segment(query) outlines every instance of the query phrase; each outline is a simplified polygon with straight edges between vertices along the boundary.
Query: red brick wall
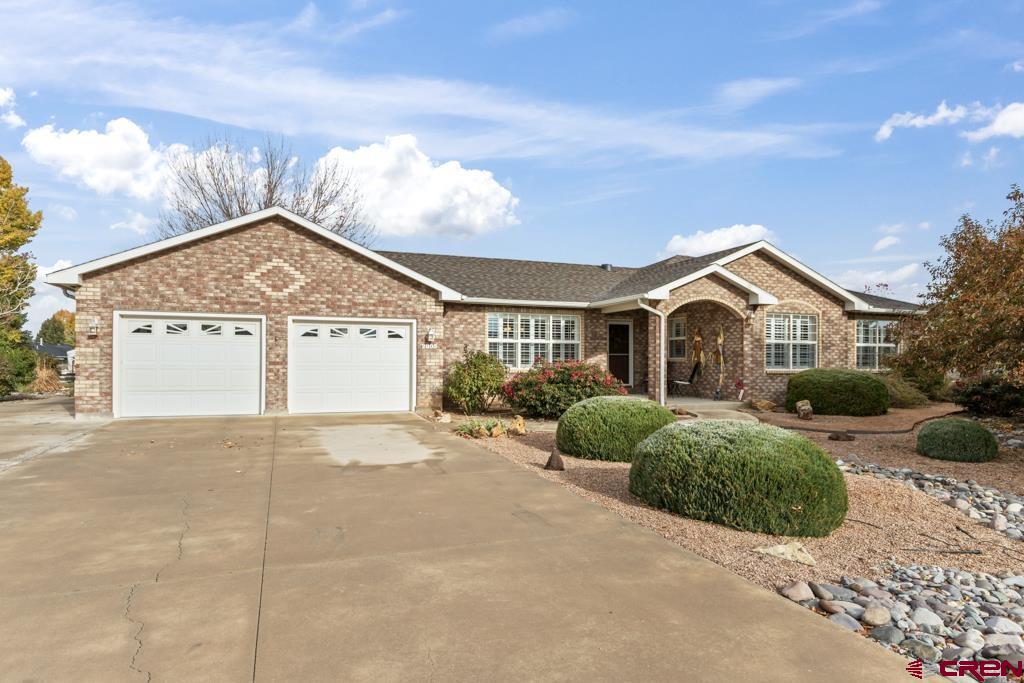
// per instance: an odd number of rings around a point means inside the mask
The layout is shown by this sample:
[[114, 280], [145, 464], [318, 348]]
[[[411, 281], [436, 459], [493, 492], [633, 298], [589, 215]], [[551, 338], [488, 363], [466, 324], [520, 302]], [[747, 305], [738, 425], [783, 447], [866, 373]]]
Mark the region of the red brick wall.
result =
[[[433, 290], [283, 220], [275, 219], [231, 231], [88, 275], [77, 293], [76, 323], [83, 332], [78, 337], [76, 396], [76, 411], [82, 414], [110, 414], [112, 410], [112, 326], [114, 310], [263, 314], [267, 316], [266, 411], [279, 412], [287, 410], [287, 316], [342, 316], [417, 319], [417, 401], [420, 408], [440, 404], [443, 355], [442, 348], [425, 348], [423, 337], [429, 327], [443, 337], [443, 306]], [[100, 329], [94, 339], [84, 333], [94, 318]]]

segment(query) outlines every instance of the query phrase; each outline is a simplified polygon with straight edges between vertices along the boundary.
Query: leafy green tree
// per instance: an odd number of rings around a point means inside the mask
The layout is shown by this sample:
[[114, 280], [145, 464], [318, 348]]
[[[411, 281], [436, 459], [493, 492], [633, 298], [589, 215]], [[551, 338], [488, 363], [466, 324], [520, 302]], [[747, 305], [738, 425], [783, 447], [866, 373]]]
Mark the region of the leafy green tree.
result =
[[33, 293], [32, 285], [35, 278], [36, 268], [31, 259], [31, 254], [21, 251], [32, 239], [40, 228], [43, 216], [41, 211], [30, 211], [26, 197], [28, 188], [14, 184], [12, 167], [4, 158], [0, 156], [0, 333], [12, 341], [19, 340], [21, 327], [24, 322], [23, 310]]
[[61, 344], [65, 343], [65, 328], [61, 321], [55, 317], [51, 317], [42, 323], [36, 337], [37, 341], [44, 344]]

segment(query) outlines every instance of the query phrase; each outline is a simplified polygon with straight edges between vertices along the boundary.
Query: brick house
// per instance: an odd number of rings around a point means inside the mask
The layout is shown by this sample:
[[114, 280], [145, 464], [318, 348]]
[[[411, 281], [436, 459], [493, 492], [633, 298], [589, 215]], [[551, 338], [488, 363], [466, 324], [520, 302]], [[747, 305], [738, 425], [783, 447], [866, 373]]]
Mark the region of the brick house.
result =
[[[446, 368], [468, 348], [487, 350], [514, 371], [530, 366], [536, 359], [584, 359], [609, 369], [634, 391], [663, 402], [676, 390], [708, 397], [721, 385], [722, 398], [737, 398], [741, 381], [746, 398], [780, 399], [790, 374], [812, 367], [878, 368], [879, 358], [895, 350], [888, 330], [893, 321], [918, 309], [914, 304], [845, 290], [765, 241], [697, 257], [675, 256], [641, 268], [374, 251], [351, 242], [282, 209], [274, 208], [51, 273], [45, 279], [76, 299], [77, 352], [76, 411], [79, 416], [135, 416], [394, 411], [439, 406]], [[707, 361], [691, 385], [694, 335], [700, 330]], [[719, 330], [725, 343], [722, 369], [713, 355]]]

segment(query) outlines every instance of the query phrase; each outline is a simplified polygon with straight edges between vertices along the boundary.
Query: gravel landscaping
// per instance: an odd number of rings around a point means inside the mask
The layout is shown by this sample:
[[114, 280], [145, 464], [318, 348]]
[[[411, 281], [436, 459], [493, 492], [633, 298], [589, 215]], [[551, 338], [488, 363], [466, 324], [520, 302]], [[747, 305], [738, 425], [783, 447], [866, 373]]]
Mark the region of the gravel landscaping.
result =
[[835, 459], [850, 462], [862, 461], [896, 469], [909, 468], [915, 471], [951, 477], [961, 482], [972, 480], [982, 485], [1020, 496], [1024, 496], [1024, 449], [1000, 448], [998, 459], [982, 463], [965, 463], [927, 458], [916, 453], [916, 431], [907, 434], [857, 435], [853, 442], [833, 441], [828, 439], [828, 433], [800, 432], [819, 445]]
[[[834, 582], [843, 575], [881, 577], [889, 560], [904, 565], [925, 564], [944, 565], [954, 556], [957, 566], [968, 571], [994, 573], [1024, 564], [1005, 554], [1021, 547], [1002, 534], [970, 520], [960, 512], [913, 487], [898, 481], [846, 473], [850, 507], [847, 520], [829, 537], [798, 539], [815, 560], [814, 567], [754, 552], [758, 548], [787, 543], [793, 539], [740, 531], [711, 523], [700, 522], [650, 508], [636, 499], [628, 490], [629, 464], [577, 459], [565, 456], [565, 472], [544, 471], [543, 467], [554, 447], [554, 434], [546, 430], [512, 438], [480, 439], [477, 443], [649, 529], [684, 548], [721, 565], [772, 591], [793, 580]], [[951, 555], [949, 551], [972, 550], [971, 554]], [[970, 537], [959, 528], [968, 529]]]
[[873, 579], [844, 577], [836, 584], [797, 581], [780, 589], [781, 594], [824, 615], [840, 627], [867, 635], [882, 645], [928, 663], [944, 660], [995, 659], [1016, 663], [1024, 659], [1024, 596], [1024, 572], [1001, 571], [996, 575], [935, 566], [889, 563], [884, 575]]

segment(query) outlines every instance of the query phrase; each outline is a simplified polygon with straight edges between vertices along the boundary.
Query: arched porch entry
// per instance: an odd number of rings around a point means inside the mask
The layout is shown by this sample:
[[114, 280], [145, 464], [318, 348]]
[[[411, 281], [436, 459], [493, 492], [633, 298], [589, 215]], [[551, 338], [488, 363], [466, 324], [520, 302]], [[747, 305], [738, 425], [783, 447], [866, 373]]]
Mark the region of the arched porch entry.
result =
[[[666, 364], [666, 387], [669, 399], [678, 396], [715, 398], [717, 390], [722, 400], [738, 400], [739, 392], [738, 382], [743, 382], [745, 373], [746, 335], [747, 326], [744, 313], [725, 302], [702, 298], [688, 301], [678, 306], [667, 315]], [[697, 361], [696, 342], [699, 335], [704, 361], [697, 372], [693, 371]], [[717, 340], [720, 333], [723, 342], [720, 356]]]

